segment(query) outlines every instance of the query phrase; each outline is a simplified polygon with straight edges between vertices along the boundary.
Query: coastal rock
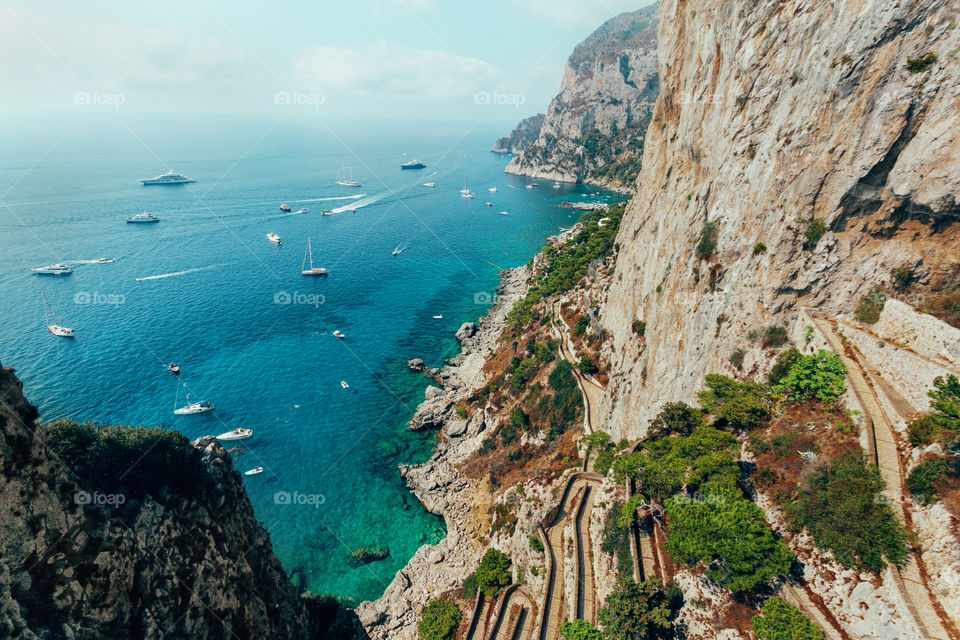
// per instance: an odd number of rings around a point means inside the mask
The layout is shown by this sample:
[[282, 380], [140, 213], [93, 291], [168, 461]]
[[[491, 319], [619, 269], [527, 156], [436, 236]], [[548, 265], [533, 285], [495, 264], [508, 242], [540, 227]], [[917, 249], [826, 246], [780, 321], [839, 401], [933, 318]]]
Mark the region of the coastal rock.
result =
[[408, 368], [414, 371], [423, 371], [425, 367], [425, 364], [423, 360], [419, 358], [409, 359], [407, 363]]
[[573, 182], [584, 181], [629, 191], [637, 174], [646, 126], [659, 89], [656, 47], [657, 5], [622, 14], [608, 21], [575, 48], [565, 67], [560, 91], [549, 106], [537, 140], [512, 159], [506, 172], [554, 181]]
[[430, 400], [435, 398], [442, 394], [442, 389], [434, 386], [427, 386], [424, 394], [426, 399]]
[[521, 120], [509, 136], [504, 137], [497, 140], [494, 145], [492, 151], [499, 153], [510, 153], [515, 154], [521, 152], [538, 139], [545, 118], [545, 114], [538, 114]]
[[457, 340], [462, 343], [466, 340], [474, 336], [477, 328], [475, 323], [471, 322], [464, 322], [454, 336]]

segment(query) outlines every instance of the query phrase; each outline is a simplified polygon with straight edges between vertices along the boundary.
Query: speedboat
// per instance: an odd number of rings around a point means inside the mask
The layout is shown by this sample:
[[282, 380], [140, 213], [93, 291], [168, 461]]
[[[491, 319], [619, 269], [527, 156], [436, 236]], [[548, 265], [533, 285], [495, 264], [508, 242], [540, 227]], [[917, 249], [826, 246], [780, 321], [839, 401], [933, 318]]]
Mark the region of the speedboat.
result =
[[137, 180], [144, 186], [151, 185], [160, 185], [183, 184], [196, 182], [196, 180], [185, 176], [182, 174], [176, 173], [171, 170], [157, 177], [148, 179], [141, 179]]
[[96, 260], [97, 263], [111, 263], [115, 261], [115, 258], [107, 258], [101, 257]]
[[343, 389], [345, 389], [349, 388], [349, 386], [347, 382], [342, 380], [341, 379], [340, 384]]
[[392, 251], [392, 255], [395, 256], [399, 255], [402, 251], [403, 250], [400, 244]]
[[189, 415], [201, 413], [209, 411], [214, 408], [213, 404], [207, 401], [203, 401], [195, 403], [190, 403], [185, 406], [174, 410], [174, 414], [179, 415]]
[[231, 431], [226, 432], [217, 436], [215, 438], [222, 441], [233, 440], [239, 440], [248, 438], [252, 436], [254, 432], [250, 429], [242, 428], [238, 428]]
[[416, 169], [421, 169], [426, 167], [426, 165], [418, 160], [415, 159], [408, 162], [401, 164], [401, 169], [405, 170]]
[[496, 187], [492, 187], [487, 190], [492, 193], [496, 193], [498, 191]]
[[126, 223], [152, 223], [159, 222], [160, 218], [152, 214], [146, 212], [142, 212], [144, 213], [136, 214], [126, 219]]
[[345, 335], [341, 332], [339, 330], [335, 330], [333, 333], [334, 336], [340, 339], [344, 339]]
[[175, 375], [179, 376], [181, 371], [180, 367], [175, 363], [170, 363], [168, 367], [168, 370]]
[[297, 214], [306, 213], [308, 212], [308, 208], [304, 207], [296, 211]]
[[281, 203], [280, 207], [280, 210], [287, 212], [291, 211], [291, 207], [285, 203]]
[[261, 466], [262, 467], [258, 467], [245, 471], [244, 474], [246, 476], [252, 476], [263, 472], [263, 467]]
[[433, 315], [433, 319], [442, 319], [443, 317], [443, 315], [441, 314], [439, 315]]
[[500, 215], [505, 215], [503, 216], [509, 215], [507, 211], [502, 211], [501, 210]]
[[553, 189], [560, 189], [561, 187], [560, 183], [555, 182], [553, 185]]
[[61, 263], [31, 269], [32, 272], [43, 275], [67, 275], [72, 273], [73, 271], [69, 265]]
[[494, 204], [493, 203], [488, 201], [484, 203], [486, 206], [490, 207]]
[[325, 216], [332, 215], [333, 213], [332, 211], [328, 209], [323, 209], [325, 210], [322, 210], [321, 214]]
[[278, 245], [281, 244], [281, 240], [279, 236], [277, 234], [271, 233], [267, 233], [265, 238], [269, 241]]
[[435, 187], [437, 183], [433, 182], [426, 182], [428, 183], [423, 183], [423, 186], [426, 187]]

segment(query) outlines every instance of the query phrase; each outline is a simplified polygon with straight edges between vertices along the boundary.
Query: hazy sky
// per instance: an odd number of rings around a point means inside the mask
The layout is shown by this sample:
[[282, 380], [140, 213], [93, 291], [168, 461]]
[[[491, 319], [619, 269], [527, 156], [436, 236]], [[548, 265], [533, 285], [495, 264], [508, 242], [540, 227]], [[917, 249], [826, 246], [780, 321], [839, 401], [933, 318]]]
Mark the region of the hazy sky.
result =
[[489, 0], [483, 3], [446, 0], [389, 0], [241, 2], [222, 0], [109, 1], [105, 0], [7, 0], [0, 8], [0, 110], [174, 112], [307, 114], [317, 110], [326, 115], [460, 117], [509, 121], [544, 109], [559, 87], [564, 63], [574, 46], [609, 17], [650, 4], [649, 0]]

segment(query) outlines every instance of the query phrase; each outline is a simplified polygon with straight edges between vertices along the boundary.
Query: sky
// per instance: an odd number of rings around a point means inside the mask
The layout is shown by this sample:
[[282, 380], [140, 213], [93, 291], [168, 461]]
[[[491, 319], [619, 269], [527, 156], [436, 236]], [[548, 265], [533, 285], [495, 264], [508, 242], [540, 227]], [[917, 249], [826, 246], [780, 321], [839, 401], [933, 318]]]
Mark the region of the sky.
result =
[[544, 110], [558, 90], [565, 61], [577, 44], [612, 16], [650, 4], [649, 0], [489, 0], [480, 3], [457, 0], [279, 0], [272, 3], [218, 0], [164, 0], [157, 2], [118, 0], [5, 0], [0, 6], [0, 112], [200, 113], [449, 118], [515, 120]]

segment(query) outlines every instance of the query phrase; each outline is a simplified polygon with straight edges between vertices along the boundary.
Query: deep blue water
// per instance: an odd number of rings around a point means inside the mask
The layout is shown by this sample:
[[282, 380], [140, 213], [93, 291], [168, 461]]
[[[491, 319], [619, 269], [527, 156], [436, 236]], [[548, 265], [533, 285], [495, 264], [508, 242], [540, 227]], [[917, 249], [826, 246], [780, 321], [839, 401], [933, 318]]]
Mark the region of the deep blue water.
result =
[[[403, 364], [413, 356], [437, 366], [457, 351], [452, 335], [459, 324], [485, 313], [484, 295], [498, 284], [496, 268], [525, 264], [547, 236], [576, 220], [577, 213], [555, 207], [560, 200], [619, 198], [573, 185], [525, 189], [530, 180], [502, 174], [507, 159], [487, 151], [506, 127], [411, 123], [328, 123], [312, 120], [141, 117], [124, 120], [116, 118], [4, 120], [0, 135], [0, 363], [15, 368], [42, 417], [167, 426], [193, 438], [242, 426], [255, 430], [236, 466], [241, 470], [263, 465], [263, 474], [243, 478], [257, 516], [269, 530], [278, 557], [313, 590], [361, 599], [376, 598], [420, 544], [443, 536], [442, 522], [425, 511], [403, 486], [395, 466], [425, 460], [432, 446], [433, 434], [411, 434], [404, 429], [427, 383]], [[165, 364], [177, 361], [193, 400], [209, 400], [217, 406], [213, 413], [178, 418], [171, 411], [185, 396]], [[41, 286], [77, 336], [73, 341], [51, 336], [44, 327]], [[88, 260], [116, 256], [113, 264], [76, 264], [74, 275], [59, 277], [33, 275], [28, 269], [56, 262]], [[135, 179], [158, 175], [170, 168], [199, 180], [190, 186], [141, 187]], [[346, 554], [362, 545], [389, 547], [390, 559], [360, 567], [350, 566]], [[299, 272], [308, 235], [312, 238], [315, 264], [329, 268], [329, 278], [303, 278]], [[330, 199], [360, 193], [372, 204], [325, 217], [320, 211], [355, 201]], [[322, 504], [276, 504], [276, 493], [323, 495]], [[334, 184], [340, 164], [352, 165], [360, 190]], [[156, 225], [125, 225], [124, 218], [145, 209], [164, 219]], [[429, 164], [423, 171], [400, 171], [399, 164], [415, 157]], [[292, 298], [324, 301], [320, 305], [275, 303], [286, 293]], [[282, 200], [309, 213], [284, 216], [278, 207]], [[468, 201], [458, 194], [466, 178], [478, 196]], [[268, 231], [281, 235], [283, 246], [272, 246], [264, 237]], [[347, 334], [343, 342], [330, 334], [336, 328]]]

